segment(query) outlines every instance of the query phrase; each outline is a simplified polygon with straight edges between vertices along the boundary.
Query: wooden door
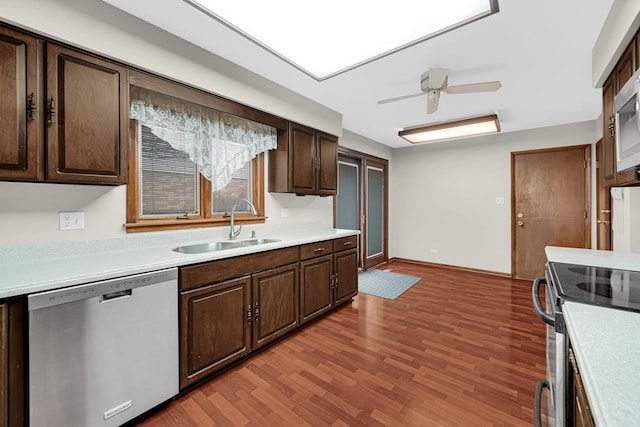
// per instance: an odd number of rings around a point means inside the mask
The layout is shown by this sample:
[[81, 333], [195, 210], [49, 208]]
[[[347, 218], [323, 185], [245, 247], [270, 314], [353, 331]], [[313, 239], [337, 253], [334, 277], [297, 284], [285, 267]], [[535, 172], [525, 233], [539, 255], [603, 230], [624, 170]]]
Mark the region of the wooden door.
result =
[[590, 146], [575, 147], [512, 153], [512, 275], [516, 278], [530, 280], [544, 275], [544, 265], [546, 260], [544, 248], [548, 246], [557, 246], [581, 248], [590, 248]]
[[357, 263], [358, 257], [357, 248], [347, 250], [334, 254], [335, 295], [335, 301], [334, 305], [338, 305], [350, 300], [358, 293], [358, 268]]
[[337, 177], [338, 155], [338, 138], [327, 134], [317, 133], [317, 157], [319, 160], [318, 180], [317, 189], [319, 195], [326, 196], [335, 195], [337, 192]]
[[291, 123], [289, 127], [289, 163], [291, 176], [290, 177], [290, 191], [299, 194], [312, 194], [317, 191], [316, 182], [316, 174], [317, 170], [316, 165], [316, 138], [314, 130], [303, 126]]
[[42, 62], [41, 42], [34, 38], [6, 28], [0, 28], [0, 178], [34, 180], [42, 179], [44, 170], [39, 161], [43, 153], [42, 145], [43, 141], [40, 122], [42, 108], [41, 101], [41, 73]]
[[322, 314], [328, 311], [333, 307], [332, 288], [332, 280], [333, 268], [332, 255], [328, 255], [321, 257], [311, 259], [300, 263], [300, 307], [301, 323], [305, 323]]
[[205, 377], [240, 358], [251, 351], [251, 331], [252, 303], [250, 295], [251, 287], [251, 276], [244, 277], [180, 293], [180, 387], [183, 388]]
[[128, 130], [127, 83], [127, 70], [123, 67], [49, 43], [47, 47], [47, 160], [47, 180], [118, 184], [127, 182], [127, 134]]
[[253, 275], [252, 282], [254, 312], [253, 317], [253, 349], [258, 348], [278, 338], [299, 326], [298, 312], [299, 300], [298, 263], [269, 270]]
[[596, 178], [597, 230], [597, 249], [604, 250], [611, 250], [612, 238], [611, 219], [612, 221], [611, 210], [611, 198], [609, 188], [605, 187], [602, 168], [602, 158], [603, 142], [601, 138], [596, 145]]

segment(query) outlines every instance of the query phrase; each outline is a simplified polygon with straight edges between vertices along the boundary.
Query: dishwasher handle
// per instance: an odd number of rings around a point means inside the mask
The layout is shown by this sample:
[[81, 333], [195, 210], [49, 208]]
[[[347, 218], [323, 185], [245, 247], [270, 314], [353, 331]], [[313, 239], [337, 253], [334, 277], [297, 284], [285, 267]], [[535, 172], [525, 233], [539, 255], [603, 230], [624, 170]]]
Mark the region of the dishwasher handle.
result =
[[539, 289], [541, 284], [545, 284], [545, 286], [549, 286], [548, 285], [545, 277], [535, 279], [532, 288], [532, 298], [534, 309], [536, 314], [542, 321], [551, 326], [555, 328], [555, 319], [544, 311], [539, 296]]
[[133, 290], [131, 289], [125, 289], [127, 290], [118, 291], [106, 294], [100, 295], [99, 300], [100, 303], [105, 303], [123, 299], [131, 297], [132, 295]]

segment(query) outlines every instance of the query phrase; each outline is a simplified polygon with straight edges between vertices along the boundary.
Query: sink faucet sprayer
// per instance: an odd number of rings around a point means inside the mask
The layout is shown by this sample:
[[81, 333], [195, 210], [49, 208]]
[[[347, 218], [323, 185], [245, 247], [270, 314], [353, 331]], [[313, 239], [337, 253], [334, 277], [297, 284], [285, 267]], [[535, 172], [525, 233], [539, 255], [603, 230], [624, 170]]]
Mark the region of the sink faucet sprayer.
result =
[[235, 210], [238, 204], [245, 202], [249, 207], [251, 215], [257, 216], [258, 215], [257, 211], [255, 207], [249, 200], [245, 199], [240, 199], [233, 204], [230, 215], [230, 227], [229, 240], [235, 240], [240, 233], [242, 228], [242, 223], [236, 231], [234, 225], [234, 220]]

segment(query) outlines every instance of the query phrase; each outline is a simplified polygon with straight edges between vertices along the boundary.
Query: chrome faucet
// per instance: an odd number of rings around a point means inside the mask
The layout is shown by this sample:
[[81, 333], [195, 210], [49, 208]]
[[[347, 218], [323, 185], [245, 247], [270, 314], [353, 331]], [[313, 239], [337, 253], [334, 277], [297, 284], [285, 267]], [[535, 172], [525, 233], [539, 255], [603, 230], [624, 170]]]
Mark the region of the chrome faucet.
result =
[[242, 228], [242, 223], [236, 231], [234, 225], [234, 220], [235, 210], [238, 204], [245, 202], [249, 206], [251, 214], [255, 216], [259, 215], [255, 207], [249, 200], [245, 199], [240, 199], [233, 204], [230, 215], [230, 225], [229, 240], [235, 240], [240, 233]]

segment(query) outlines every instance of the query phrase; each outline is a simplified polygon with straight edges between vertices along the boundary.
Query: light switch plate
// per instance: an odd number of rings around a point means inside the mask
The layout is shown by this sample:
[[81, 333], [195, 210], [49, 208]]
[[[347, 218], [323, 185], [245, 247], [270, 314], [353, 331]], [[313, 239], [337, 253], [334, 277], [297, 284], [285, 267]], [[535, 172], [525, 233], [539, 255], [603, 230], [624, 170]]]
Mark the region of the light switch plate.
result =
[[289, 209], [286, 207], [282, 207], [281, 210], [281, 216], [282, 218], [289, 217]]
[[84, 229], [85, 226], [84, 221], [84, 212], [59, 212], [59, 228], [61, 231], [72, 230]]

